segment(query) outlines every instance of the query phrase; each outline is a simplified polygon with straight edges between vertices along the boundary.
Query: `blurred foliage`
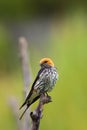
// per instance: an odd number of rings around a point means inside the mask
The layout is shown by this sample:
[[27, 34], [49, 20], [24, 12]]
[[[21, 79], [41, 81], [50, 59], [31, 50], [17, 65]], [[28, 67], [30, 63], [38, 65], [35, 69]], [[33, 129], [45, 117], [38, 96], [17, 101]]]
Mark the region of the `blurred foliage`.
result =
[[23, 19], [27, 17], [27, 18], [31, 18], [30, 17], [39, 15], [41, 16], [46, 15], [44, 16], [56, 13], [59, 13], [60, 16], [61, 12], [63, 15], [66, 11], [75, 10], [75, 8], [79, 7], [80, 6], [84, 8], [86, 10], [87, 10], [86, 5], [86, 1], [84, 0], [79, 0], [81, 1], [75, 0], [72, 1], [66, 0], [67, 1], [63, 0], [40, 0], [42, 1], [38, 0], [12, 0], [14, 1], [9, 0], [5, 1], [7, 0], [0, 0], [0, 17], [8, 20], [11, 19], [21, 19], [19, 18]]
[[0, 25], [0, 76], [1, 76], [5, 73], [6, 74], [7, 73], [8, 74], [12, 72], [13, 70], [14, 72], [14, 67], [16, 70], [16, 68], [18, 64], [17, 63], [17, 58], [18, 60], [16, 52], [17, 52], [17, 50], [15, 44], [13, 44], [13, 40], [11, 38], [9, 34], [4, 26], [3, 27], [1, 23]]
[[[87, 128], [87, 103], [87, 87], [86, 78], [87, 72], [86, 68], [87, 64], [87, 28], [85, 16], [79, 16], [78, 12], [77, 14], [76, 14], [72, 17], [66, 18], [62, 25], [62, 30], [59, 26], [59, 24], [54, 25], [54, 27], [52, 31], [53, 32], [52, 35], [54, 35], [53, 40], [51, 38], [51, 44], [50, 48], [51, 53], [49, 55], [55, 59], [55, 62], [58, 67], [60, 78], [59, 76], [59, 81], [56, 86], [54, 91], [52, 92], [53, 104], [55, 105], [48, 105], [46, 109], [45, 110], [46, 117], [43, 118], [44, 121], [46, 125], [45, 126], [45, 130], [46, 128], [51, 129], [72, 130], [86, 130]], [[48, 110], [49, 108], [50, 112], [46, 111], [47, 108]], [[44, 128], [44, 124], [42, 124], [43, 129]], [[48, 122], [46, 122], [46, 118], [47, 120]], [[56, 94], [55, 92], [56, 90]], [[54, 118], [54, 122], [53, 120]]]
[[[59, 18], [57, 22], [56, 17], [51, 26], [51, 35], [49, 39], [45, 45], [44, 43], [44, 51], [41, 50], [37, 48], [34, 48], [37, 46], [31, 45], [29, 46], [30, 55], [32, 70], [34, 76], [32, 77], [35, 77], [38, 70], [39, 69], [38, 62], [41, 58], [46, 56], [52, 58], [55, 64], [58, 69], [59, 75], [59, 80], [56, 85], [54, 90], [49, 94], [52, 96], [53, 102], [45, 106], [44, 113], [43, 112], [44, 115], [41, 121], [41, 130], [47, 129], [54, 130], [52, 129], [67, 130], [87, 130], [87, 80], [86, 82], [87, 70], [86, 68], [87, 64], [87, 29], [86, 14], [81, 10], [78, 11], [71, 14], [68, 13], [68, 14], [63, 17], [61, 21]], [[21, 64], [19, 67], [18, 54], [18, 48], [17, 44], [14, 43], [9, 34], [6, 30], [4, 26], [0, 23], [0, 105], [1, 103], [0, 112], [0, 129], [7, 130], [16, 130], [16, 123], [10, 108], [9, 107], [9, 98], [11, 98], [14, 94], [21, 103], [22, 97], [22, 90], [23, 85], [21, 69]], [[4, 15], [8, 16], [7, 14], [8, 14], [13, 17], [16, 13], [20, 18], [23, 13], [26, 13], [28, 8], [33, 12], [35, 8], [36, 4], [33, 6], [34, 8], [29, 8], [30, 5], [26, 4], [29, 1], [12, 1], [8, 0], [6, 4], [6, 1], [0, 1], [0, 5], [4, 3], [4, 8], [0, 8], [0, 13], [4, 14]], [[7, 11], [6, 15], [3, 11]], [[8, 6], [7, 5], [5, 9], [5, 4], [9, 5]], [[33, 0], [32, 5], [34, 1], [35, 0]], [[9, 73], [12, 72], [14, 73]], [[3, 72], [3, 77], [2, 75]]]

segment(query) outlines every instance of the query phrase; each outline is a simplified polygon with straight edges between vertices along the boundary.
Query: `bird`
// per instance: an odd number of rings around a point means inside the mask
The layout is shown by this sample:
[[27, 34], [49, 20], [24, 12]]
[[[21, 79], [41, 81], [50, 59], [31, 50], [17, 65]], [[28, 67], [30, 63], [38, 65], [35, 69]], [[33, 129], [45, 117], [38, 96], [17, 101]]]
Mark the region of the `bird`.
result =
[[24, 102], [19, 109], [23, 108], [25, 105], [26, 107], [24, 111], [20, 117], [19, 119], [22, 119], [23, 116], [27, 110], [30, 106], [32, 104], [38, 100], [40, 98], [41, 94], [48, 94], [48, 92], [49, 92], [53, 89], [55, 85], [59, 75], [58, 74], [56, 67], [54, 65], [53, 61], [49, 58], [42, 58], [39, 63], [41, 68], [40, 69], [38, 72], [36, 77], [32, 85], [31, 89]]

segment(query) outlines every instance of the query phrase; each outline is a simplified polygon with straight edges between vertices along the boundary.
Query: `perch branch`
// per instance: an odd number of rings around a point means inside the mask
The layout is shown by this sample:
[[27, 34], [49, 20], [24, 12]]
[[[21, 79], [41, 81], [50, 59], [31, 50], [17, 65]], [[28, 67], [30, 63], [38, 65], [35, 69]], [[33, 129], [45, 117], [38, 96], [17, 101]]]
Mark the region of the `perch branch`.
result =
[[32, 121], [32, 130], [39, 130], [40, 120], [42, 118], [42, 114], [44, 106], [44, 104], [46, 104], [52, 101], [50, 96], [43, 94], [40, 96], [40, 100], [38, 105], [36, 109], [32, 112], [30, 114]]

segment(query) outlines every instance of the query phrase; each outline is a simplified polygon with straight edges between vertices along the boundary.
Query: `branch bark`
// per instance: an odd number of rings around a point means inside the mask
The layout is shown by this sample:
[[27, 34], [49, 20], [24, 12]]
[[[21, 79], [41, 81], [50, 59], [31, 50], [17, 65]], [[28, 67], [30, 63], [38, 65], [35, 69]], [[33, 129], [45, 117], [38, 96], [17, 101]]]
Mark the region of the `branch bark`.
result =
[[50, 96], [43, 94], [40, 96], [40, 100], [38, 105], [36, 109], [32, 112], [30, 114], [32, 121], [32, 130], [39, 130], [40, 122], [41, 117], [42, 119], [42, 114], [44, 106], [44, 104], [46, 104], [52, 101]]

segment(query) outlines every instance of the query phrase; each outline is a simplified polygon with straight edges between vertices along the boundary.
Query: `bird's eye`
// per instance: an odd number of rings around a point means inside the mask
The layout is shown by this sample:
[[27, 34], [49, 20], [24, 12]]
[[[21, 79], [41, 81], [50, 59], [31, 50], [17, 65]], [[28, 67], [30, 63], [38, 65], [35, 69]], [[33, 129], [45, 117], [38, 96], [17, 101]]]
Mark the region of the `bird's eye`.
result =
[[49, 61], [44, 61], [44, 63], [47, 63]]

